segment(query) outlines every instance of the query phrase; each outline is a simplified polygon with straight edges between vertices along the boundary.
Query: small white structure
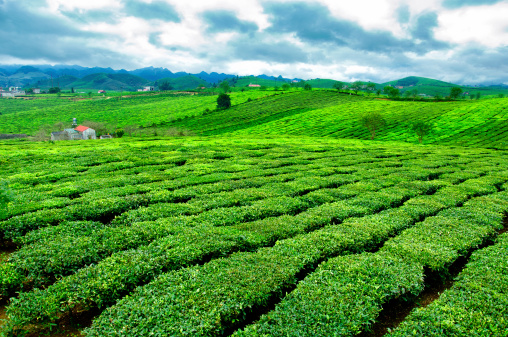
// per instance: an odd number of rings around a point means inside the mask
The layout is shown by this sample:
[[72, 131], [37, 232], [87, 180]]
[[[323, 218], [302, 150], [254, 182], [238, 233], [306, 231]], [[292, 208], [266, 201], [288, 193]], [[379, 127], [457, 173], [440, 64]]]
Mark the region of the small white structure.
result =
[[248, 87], [261, 87], [261, 85], [257, 84], [249, 84]]
[[96, 139], [96, 134], [95, 130], [85, 126], [80, 125], [73, 130], [77, 131], [81, 136], [81, 139], [87, 140], [90, 139]]
[[38, 89], [33, 89], [33, 93], [36, 94], [40, 94], [41, 93], [41, 89], [40, 89], [36, 88]]
[[147, 86], [143, 88], [143, 91], [154, 91], [154, 87], [152, 86]]
[[113, 137], [114, 136], [107, 134], [109, 135], [102, 135], [101, 134], [100, 139], [112, 139]]

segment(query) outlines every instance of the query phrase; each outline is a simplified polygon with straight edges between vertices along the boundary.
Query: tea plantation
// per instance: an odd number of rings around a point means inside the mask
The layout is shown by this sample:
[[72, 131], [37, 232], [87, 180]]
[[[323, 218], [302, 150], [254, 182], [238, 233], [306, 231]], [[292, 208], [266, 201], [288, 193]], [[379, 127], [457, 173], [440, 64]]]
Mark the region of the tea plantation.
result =
[[[9, 201], [0, 209], [0, 326], [0, 336], [50, 335], [76, 326], [82, 336], [374, 336], [373, 327], [392, 303], [417, 304], [415, 309], [385, 333], [390, 336], [507, 336], [508, 327], [508, 240], [505, 217], [508, 212], [508, 154], [505, 150], [507, 100], [497, 99], [468, 102], [394, 102], [327, 91], [264, 93], [258, 92], [234, 93], [232, 109], [214, 111], [214, 96], [186, 97], [136, 97], [131, 99], [76, 102], [0, 102], [12, 109], [0, 116], [0, 126], [5, 129], [16, 120], [24, 133], [35, 129], [39, 122], [50, 123], [80, 114], [131, 122], [148, 120], [163, 127], [177, 127], [193, 131], [198, 137], [129, 137], [99, 141], [34, 142], [15, 140], [0, 141], [0, 199]], [[373, 142], [357, 120], [364, 111], [377, 111], [385, 115], [386, 125]], [[421, 118], [434, 124], [434, 131], [421, 146], [408, 129], [408, 122]], [[450, 285], [427, 306], [418, 306], [420, 297], [435, 283]], [[163, 111], [175, 111], [173, 118]]]

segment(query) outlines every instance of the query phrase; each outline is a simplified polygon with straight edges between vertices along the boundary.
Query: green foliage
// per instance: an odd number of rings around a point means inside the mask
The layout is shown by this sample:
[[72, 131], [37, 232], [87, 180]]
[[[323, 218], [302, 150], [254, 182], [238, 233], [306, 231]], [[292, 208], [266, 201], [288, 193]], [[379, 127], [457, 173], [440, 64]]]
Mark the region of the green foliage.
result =
[[227, 93], [231, 92], [231, 88], [228, 81], [224, 80], [219, 84], [219, 88], [221, 89], [223, 94], [227, 94]]
[[433, 129], [433, 125], [429, 122], [418, 120], [420, 121], [415, 121], [411, 126], [411, 130], [416, 133], [417, 137], [418, 137], [419, 143], [422, 143], [423, 138], [429, 134], [432, 130]]
[[383, 90], [385, 94], [386, 94], [391, 98], [396, 98], [400, 96], [400, 90], [391, 86], [385, 86]]
[[[300, 137], [259, 140], [231, 136], [180, 140], [176, 139], [148, 140], [116, 139], [106, 142], [85, 142], [82, 146], [4, 143], [0, 149], [1, 175], [18, 197], [7, 206], [7, 220], [0, 222], [1, 237], [14, 239], [20, 248], [1, 265], [0, 290], [4, 297], [26, 288], [8, 307], [9, 322], [3, 329], [4, 333], [33, 333], [67, 318], [67, 313], [102, 308], [106, 309], [86, 333], [90, 335], [106, 335], [122, 327], [128, 334], [137, 335], [151, 332], [163, 335], [184, 333], [209, 335], [234, 330], [253, 313], [264, 309], [273, 301], [281, 303], [276, 310], [245, 330], [254, 336], [258, 325], [269, 331], [282, 331], [288, 320], [324, 322], [327, 315], [335, 319], [319, 327], [325, 336], [335, 327], [333, 322], [343, 319], [346, 334], [361, 330], [373, 320], [382, 304], [394, 297], [420, 291], [422, 264], [444, 273], [453, 259], [492, 237], [502, 223], [502, 213], [506, 208], [506, 192], [497, 192], [507, 180], [505, 155], [499, 151], [422, 147], [379, 143], [373, 146], [363, 142]], [[327, 98], [332, 109], [341, 95], [357, 103], [358, 97], [326, 92], [303, 92], [284, 96], [304, 94], [310, 108], [323, 102], [308, 99], [314, 97]], [[272, 96], [281, 109], [291, 109], [291, 99], [281, 101]], [[286, 296], [287, 287], [296, 287], [294, 300]], [[351, 298], [346, 311], [338, 302], [342, 298]], [[364, 254], [385, 244], [379, 254]], [[437, 233], [453, 232], [457, 240]], [[267, 102], [255, 100], [241, 108]], [[326, 260], [317, 273], [311, 273], [319, 263]], [[341, 289], [344, 279], [352, 286]], [[307, 274], [305, 283], [299, 282], [299, 277]], [[303, 326], [290, 332], [303, 333]], [[489, 195], [468, 201], [469, 197]], [[442, 253], [436, 247], [447, 247]], [[320, 286], [305, 288], [303, 284]]]
[[159, 89], [159, 90], [163, 91], [167, 91], [172, 90], [174, 89], [170, 82], [166, 80], [162, 81], [160, 81], [158, 85]]
[[460, 87], [452, 87], [450, 90], [450, 98], [455, 99], [459, 98], [460, 95], [462, 95], [463, 91]]
[[376, 112], [372, 112], [363, 115], [360, 117], [360, 121], [362, 125], [368, 129], [371, 135], [371, 139], [373, 140], [375, 138], [376, 134], [381, 128], [385, 126], [386, 122], [382, 115]]
[[337, 81], [333, 84], [333, 88], [339, 91], [340, 93], [344, 86], [344, 83], [339, 81]]
[[310, 83], [305, 83], [303, 87], [304, 89], [304, 90], [308, 91], [312, 90], [312, 87]]
[[56, 94], [61, 92], [61, 89], [58, 87], [51, 87], [50, 89], [49, 87], [48, 93], [52, 94]]
[[364, 85], [362, 81], [356, 81], [351, 84], [350, 89], [356, 94], [362, 89], [363, 85]]
[[115, 136], [118, 138], [122, 138], [125, 133], [126, 132], [122, 129], [116, 129], [115, 132]]
[[217, 108], [220, 109], [227, 109], [231, 107], [231, 100], [230, 96], [225, 93], [222, 93], [221, 95], [220, 93], [217, 99]]
[[460, 274], [451, 288], [444, 291], [438, 299], [425, 308], [416, 308], [398, 328], [391, 332], [387, 336], [405, 336], [409, 335], [434, 336], [443, 335], [492, 336], [505, 334], [508, 326], [506, 319], [506, 310], [508, 303], [505, 292], [508, 281], [508, 275], [506, 264], [508, 257], [508, 236], [504, 234], [499, 236], [498, 241], [495, 245], [475, 252], [466, 267]]
[[13, 195], [5, 181], [0, 181], [0, 220], [5, 218], [6, 214], [7, 207], [9, 203], [9, 202], [13, 201]]

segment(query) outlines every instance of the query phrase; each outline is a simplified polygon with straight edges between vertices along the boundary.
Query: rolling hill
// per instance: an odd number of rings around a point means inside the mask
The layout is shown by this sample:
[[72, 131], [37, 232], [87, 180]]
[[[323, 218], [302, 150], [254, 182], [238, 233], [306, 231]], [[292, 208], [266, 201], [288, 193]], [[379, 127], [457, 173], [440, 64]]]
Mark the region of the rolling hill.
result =
[[443, 97], [449, 95], [452, 87], [460, 87], [465, 95], [468, 95], [480, 93], [482, 95], [488, 95], [507, 94], [508, 90], [502, 86], [490, 86], [486, 87], [482, 86], [462, 86], [455, 84], [423, 77], [410, 76], [405, 78], [384, 83], [380, 86], [390, 85], [399, 88], [403, 92], [407, 90], [412, 90], [416, 89], [421, 94], [433, 96], [439, 95]]
[[142, 86], [149, 85], [151, 82], [147, 80], [140, 77], [128, 74], [108, 74], [100, 73], [86, 76], [71, 83], [67, 85], [67, 87], [71, 86], [77, 89], [92, 89], [115, 90], [119, 90], [134, 91]]
[[360, 118], [364, 113], [375, 112], [380, 113], [386, 121], [386, 126], [377, 132], [376, 141], [400, 141], [412, 143], [418, 143], [416, 135], [411, 129], [412, 122], [420, 120], [431, 124], [434, 130], [422, 140], [424, 144], [472, 146], [508, 149], [508, 98], [501, 98], [444, 102], [394, 101], [372, 97], [343, 94], [330, 90], [318, 90], [308, 91], [293, 89], [289, 92], [252, 90], [232, 93], [233, 108], [215, 111], [216, 96], [204, 95], [176, 97], [169, 95], [142, 97], [120, 100], [88, 100], [77, 102], [62, 100], [46, 100], [21, 102], [10, 100], [0, 100], [0, 108], [7, 112], [0, 117], [0, 133], [22, 133], [35, 134], [41, 126], [69, 120], [73, 117], [110, 123], [120, 126], [133, 125], [144, 127], [187, 130], [194, 134], [203, 136], [232, 135], [247, 137], [254, 136], [329, 137], [367, 140], [371, 138], [368, 131], [360, 122]]
[[199, 87], [208, 87], [209, 83], [195, 76], [191, 75], [186, 75], [186, 76], [175, 78], [162, 78], [155, 83], [169, 82], [172, 87], [176, 90], [184, 90], [195, 89]]

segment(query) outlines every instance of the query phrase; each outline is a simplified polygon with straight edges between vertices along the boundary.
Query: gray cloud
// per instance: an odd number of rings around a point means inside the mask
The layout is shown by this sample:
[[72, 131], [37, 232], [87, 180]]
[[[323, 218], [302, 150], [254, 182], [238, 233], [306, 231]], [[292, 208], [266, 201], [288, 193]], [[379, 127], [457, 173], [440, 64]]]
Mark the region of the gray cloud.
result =
[[1, 55], [9, 56], [27, 60], [45, 60], [53, 62], [75, 62], [82, 61], [86, 63], [95, 61], [101, 64], [116, 59], [121, 60], [120, 55], [107, 49], [90, 47], [84, 42], [90, 39], [102, 38], [95, 33], [81, 31], [69, 22], [53, 15], [45, 14], [41, 11], [37, 11], [37, 6], [26, 7], [26, 3], [20, 4], [14, 1], [5, 1], [0, 7], [0, 22], [2, 22], [2, 34], [0, 34]]
[[409, 6], [405, 5], [400, 7], [399, 7], [397, 11], [397, 18], [399, 23], [405, 24], [409, 22], [411, 14], [410, 13]]
[[260, 60], [270, 62], [286, 63], [305, 62], [309, 60], [306, 52], [288, 42], [279, 42], [275, 43], [261, 42], [254, 36], [251, 40], [242, 38], [230, 44], [233, 49], [233, 55], [235, 58], [239, 58], [243, 60]]
[[469, 6], [492, 5], [501, 2], [505, 0], [444, 0], [443, 5], [444, 7], [452, 9], [468, 6]]
[[346, 46], [355, 50], [382, 53], [398, 53], [412, 51], [421, 54], [437, 49], [441, 49], [447, 46], [433, 40], [430, 28], [425, 30], [424, 23], [433, 24], [432, 17], [424, 17], [419, 19], [414, 32], [428, 43], [417, 43], [413, 40], [399, 39], [393, 36], [389, 31], [367, 31], [354, 22], [338, 19], [332, 16], [328, 8], [318, 4], [296, 3], [279, 3], [266, 6], [266, 12], [271, 15], [272, 27], [268, 30], [272, 33], [293, 33], [304, 42], [328, 44], [338, 46]]
[[415, 47], [415, 50], [420, 53], [424, 53], [430, 50], [441, 50], [446, 49], [451, 47], [449, 44], [435, 39], [433, 29], [438, 27], [438, 17], [437, 13], [433, 12], [427, 12], [429, 13], [424, 13], [417, 17], [416, 21], [411, 28], [411, 33], [413, 37], [418, 42]]
[[181, 22], [179, 15], [171, 5], [165, 2], [161, 1], [154, 1], [150, 3], [141, 2], [138, 0], [124, 0], [125, 7], [125, 11], [127, 15], [141, 18], [149, 20], [152, 19], [157, 19], [165, 21], [177, 22]]
[[252, 22], [248, 22], [239, 20], [232, 12], [226, 11], [208, 11], [203, 14], [203, 20], [207, 23], [208, 27], [208, 31], [213, 33], [217, 32], [228, 31], [238, 31], [242, 33], [246, 33], [256, 31], [258, 30], [258, 26]]
[[430, 13], [422, 14], [417, 18], [416, 25], [412, 29], [412, 33], [413, 37], [422, 40], [431, 40], [434, 38], [433, 33], [433, 29], [438, 26], [438, 17], [436, 13], [432, 12]]

